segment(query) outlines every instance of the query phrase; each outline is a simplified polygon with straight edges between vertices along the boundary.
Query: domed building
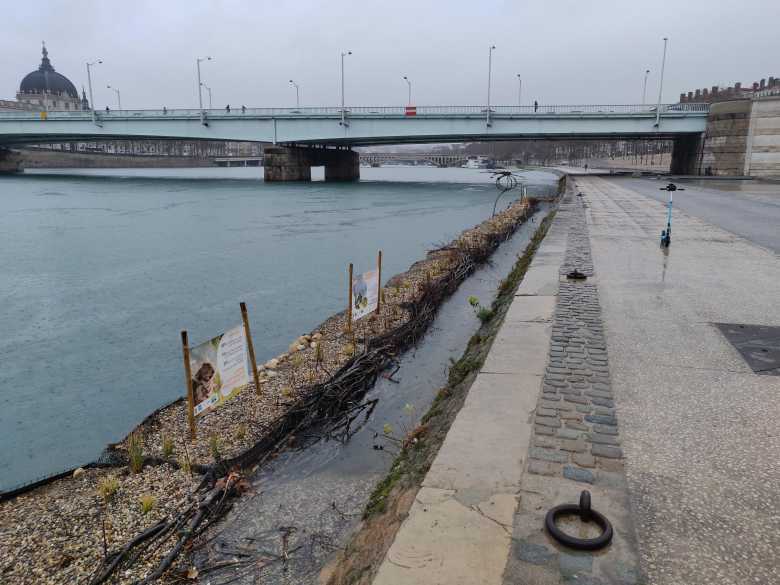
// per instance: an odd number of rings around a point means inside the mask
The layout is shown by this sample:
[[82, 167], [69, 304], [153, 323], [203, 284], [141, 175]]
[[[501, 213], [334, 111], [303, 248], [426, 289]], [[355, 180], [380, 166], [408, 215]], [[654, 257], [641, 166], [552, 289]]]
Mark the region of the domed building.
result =
[[32, 105], [46, 111], [60, 111], [89, 110], [89, 103], [83, 90], [81, 98], [72, 82], [60, 73], [56, 72], [48, 57], [48, 52], [44, 44], [42, 51], [41, 63], [38, 69], [26, 75], [23, 79], [16, 96], [17, 101]]

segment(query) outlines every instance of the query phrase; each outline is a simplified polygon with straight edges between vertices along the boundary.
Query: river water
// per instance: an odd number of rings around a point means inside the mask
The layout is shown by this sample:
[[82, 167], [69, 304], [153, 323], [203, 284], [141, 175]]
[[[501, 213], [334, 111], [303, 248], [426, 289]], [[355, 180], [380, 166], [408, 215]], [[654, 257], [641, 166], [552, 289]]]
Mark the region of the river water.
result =
[[[247, 302], [259, 363], [285, 350], [291, 341], [343, 307], [347, 264], [353, 261], [358, 272], [373, 268], [377, 249], [383, 249], [383, 274], [388, 277], [405, 269], [429, 250], [489, 216], [496, 193], [489, 176], [476, 170], [415, 167], [361, 168], [362, 180], [356, 183], [265, 184], [258, 168], [200, 169], [153, 169], [40, 172], [0, 177], [0, 424], [4, 439], [0, 457], [0, 491], [93, 460], [107, 443], [118, 440], [151, 411], [184, 393], [179, 330], [188, 329], [193, 344], [240, 323], [239, 301]], [[531, 189], [551, 189], [557, 177], [545, 172], [525, 172]]]

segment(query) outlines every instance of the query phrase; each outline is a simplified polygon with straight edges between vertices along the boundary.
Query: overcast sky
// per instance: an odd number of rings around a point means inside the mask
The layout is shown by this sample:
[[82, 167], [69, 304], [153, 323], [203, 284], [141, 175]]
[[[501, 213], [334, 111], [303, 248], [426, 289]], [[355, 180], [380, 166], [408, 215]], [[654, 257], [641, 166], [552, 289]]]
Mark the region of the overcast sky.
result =
[[105, 87], [108, 83], [121, 89], [123, 108], [197, 107], [196, 56], [211, 55], [215, 59], [202, 65], [203, 81], [212, 87], [214, 106], [292, 106], [296, 95], [288, 80], [292, 77], [301, 87], [301, 105], [338, 105], [340, 52], [352, 50], [346, 61], [346, 100], [348, 105], [403, 105], [408, 92], [403, 75], [412, 80], [414, 104], [485, 104], [487, 84], [488, 48], [493, 43], [493, 104], [517, 104], [517, 73], [523, 76], [523, 103], [565, 104], [641, 102], [643, 71], [649, 68], [648, 101], [656, 101], [664, 36], [670, 37], [664, 87], [664, 101], [677, 101], [680, 91], [780, 75], [779, 0], [708, 1], [694, 0], [504, 2], [487, 0], [411, 1], [272, 0], [238, 1], [95, 0], [37, 1], [0, 0], [3, 19], [0, 28], [0, 99], [13, 99], [23, 76], [40, 65], [40, 42], [45, 39], [53, 66], [79, 87], [86, 84], [85, 60], [103, 59], [93, 74], [96, 107], [115, 106], [115, 95]]

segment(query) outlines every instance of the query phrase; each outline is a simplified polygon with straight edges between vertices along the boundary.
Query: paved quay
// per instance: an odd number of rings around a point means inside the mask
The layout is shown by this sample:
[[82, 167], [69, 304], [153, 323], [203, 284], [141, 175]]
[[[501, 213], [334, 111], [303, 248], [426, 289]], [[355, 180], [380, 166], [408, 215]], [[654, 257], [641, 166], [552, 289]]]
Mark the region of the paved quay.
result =
[[[583, 203], [569, 192], [522, 282], [484, 364], [411, 509], [377, 574], [374, 585], [409, 584], [616, 583], [630, 585], [639, 582], [638, 556], [629, 510], [619, 433], [610, 391], [607, 355], [595, 284], [567, 281], [563, 275], [575, 267], [593, 275]], [[593, 493], [594, 506], [611, 519], [617, 533], [608, 553], [579, 553], [559, 547], [543, 530], [545, 511], [558, 504], [577, 502], [581, 490], [587, 488]]]
[[638, 534], [642, 568], [652, 585], [774, 584], [780, 581], [780, 375], [756, 375], [712, 323], [780, 326], [780, 260], [774, 252], [681, 211], [674, 210], [672, 243], [667, 255], [659, 247], [659, 234], [665, 222], [664, 203], [641, 195], [624, 180], [577, 176], [576, 184], [583, 193], [605, 326], [613, 392], [621, 425], [632, 511]]
[[478, 585], [500, 585], [505, 564], [512, 545], [512, 525], [534, 428], [533, 418], [545, 369], [559, 279], [558, 272], [565, 252], [567, 232], [557, 219], [538, 249], [518, 292], [508, 312], [490, 352], [418, 493], [410, 511], [378, 571], [373, 585]]
[[[780, 258], [769, 249], [675, 209], [671, 250], [659, 249], [659, 236], [666, 219], [664, 203], [630, 189], [625, 179], [577, 176], [576, 189], [565, 196], [550, 230], [519, 288], [486, 361], [376, 576], [374, 584], [629, 585], [780, 584], [780, 425], [780, 375], [756, 374], [715, 324], [780, 325]], [[594, 507], [609, 518], [616, 532], [611, 546], [593, 553], [573, 551], [555, 543], [543, 528], [544, 515], [554, 505], [576, 502], [581, 489], [590, 490]], [[564, 275], [575, 267], [589, 277], [583, 281], [567, 280]], [[572, 522], [567, 529], [581, 536], [593, 536]]]

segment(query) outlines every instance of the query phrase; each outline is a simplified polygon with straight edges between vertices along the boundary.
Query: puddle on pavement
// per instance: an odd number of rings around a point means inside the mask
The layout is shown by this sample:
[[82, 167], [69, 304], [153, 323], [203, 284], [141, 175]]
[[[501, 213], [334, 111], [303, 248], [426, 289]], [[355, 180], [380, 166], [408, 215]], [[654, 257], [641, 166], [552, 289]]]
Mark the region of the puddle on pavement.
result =
[[[225, 520], [210, 533], [208, 543], [196, 556], [196, 564], [201, 567], [201, 580], [216, 585], [228, 583], [245, 584], [258, 582], [290, 585], [317, 583], [320, 570], [338, 549], [344, 546], [359, 520], [373, 488], [389, 470], [397, 450], [392, 441], [382, 439], [384, 426], [389, 424], [397, 438], [414, 428], [446, 380], [451, 360], [459, 360], [471, 336], [479, 329], [479, 322], [467, 300], [473, 294], [486, 305], [494, 298], [499, 284], [525, 249], [548, 208], [543, 207], [492, 255], [491, 262], [472, 274], [442, 306], [423, 340], [399, 359], [400, 368], [392, 377], [398, 384], [381, 377], [363, 400], [378, 399], [370, 420], [345, 443], [323, 440], [301, 450], [285, 452], [250, 479], [254, 490], [238, 501]], [[238, 561], [239, 565], [214, 571], [206, 570], [217, 563]], [[384, 450], [375, 450], [375, 445], [384, 445]], [[289, 561], [280, 561], [286, 552]]]

